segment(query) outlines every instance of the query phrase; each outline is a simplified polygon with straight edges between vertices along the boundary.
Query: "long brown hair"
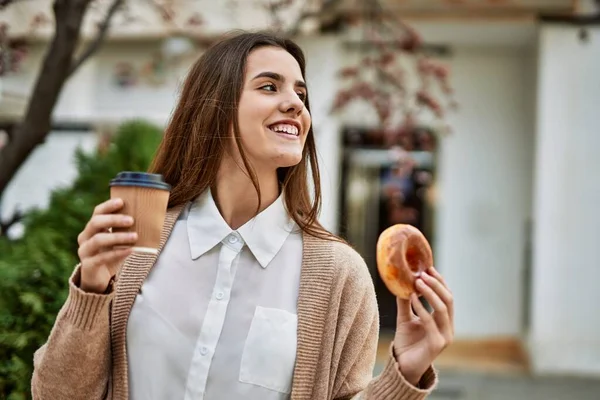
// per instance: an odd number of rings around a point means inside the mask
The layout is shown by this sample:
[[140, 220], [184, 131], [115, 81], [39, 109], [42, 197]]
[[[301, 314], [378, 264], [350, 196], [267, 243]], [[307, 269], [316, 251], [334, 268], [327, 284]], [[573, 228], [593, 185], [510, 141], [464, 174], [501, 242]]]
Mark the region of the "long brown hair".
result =
[[[169, 208], [189, 202], [214, 185], [223, 155], [230, 143], [230, 127], [233, 127], [235, 141], [245, 168], [257, 192], [260, 208], [261, 194], [257, 177], [244, 152], [240, 136], [237, 110], [243, 88], [247, 57], [251, 51], [259, 47], [270, 46], [282, 48], [292, 55], [298, 63], [305, 78], [305, 57], [300, 47], [291, 40], [265, 32], [256, 33], [242, 32], [227, 37], [210, 47], [193, 65], [184, 83], [180, 98], [151, 167], [149, 172], [162, 174], [167, 182], [172, 186]], [[285, 193], [286, 210], [304, 232], [319, 238], [341, 240], [324, 229], [317, 219], [321, 205], [320, 175], [312, 125], [308, 132], [301, 162], [294, 166], [278, 169], [277, 174], [281, 190]], [[311, 199], [308, 182], [309, 168], [311, 174], [313, 189], [313, 198]], [[307, 97], [304, 104], [310, 113], [309, 101]]]

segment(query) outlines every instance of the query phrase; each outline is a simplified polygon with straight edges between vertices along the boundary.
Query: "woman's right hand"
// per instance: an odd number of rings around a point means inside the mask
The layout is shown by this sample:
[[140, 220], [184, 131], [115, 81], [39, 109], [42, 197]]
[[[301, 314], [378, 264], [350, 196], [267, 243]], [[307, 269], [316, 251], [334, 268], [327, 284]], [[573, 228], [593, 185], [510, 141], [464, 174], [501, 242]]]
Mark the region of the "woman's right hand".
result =
[[111, 199], [95, 207], [92, 217], [78, 237], [79, 246], [78, 253], [81, 263], [81, 276], [80, 289], [86, 292], [97, 293], [105, 293], [112, 278], [116, 275], [117, 271], [127, 256], [131, 254], [133, 246], [137, 240], [137, 233], [110, 232], [110, 228], [123, 228], [130, 227], [133, 223], [133, 217], [116, 213], [123, 208], [123, 199]]

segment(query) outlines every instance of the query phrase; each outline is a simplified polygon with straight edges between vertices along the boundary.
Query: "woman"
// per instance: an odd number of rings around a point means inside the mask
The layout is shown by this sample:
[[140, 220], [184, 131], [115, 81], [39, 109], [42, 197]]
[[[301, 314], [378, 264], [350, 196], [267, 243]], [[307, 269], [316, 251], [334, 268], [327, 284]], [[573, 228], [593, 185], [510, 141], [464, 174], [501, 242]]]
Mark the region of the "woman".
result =
[[[78, 239], [81, 262], [71, 278], [69, 296], [45, 345], [35, 354], [32, 390], [37, 399], [288, 399], [424, 399], [437, 381], [431, 363], [453, 337], [452, 297], [440, 275], [433, 268], [416, 284], [419, 291], [435, 309], [430, 315], [415, 296], [409, 301], [398, 300], [398, 326], [384, 373], [372, 380], [379, 330], [378, 310], [371, 277], [362, 258], [345, 243], [325, 230], [316, 219], [320, 203], [319, 172], [310, 115], [303, 53], [294, 42], [263, 33], [241, 33], [221, 41], [201, 56], [189, 73], [179, 101], [150, 171], [161, 174], [173, 186], [159, 255], [131, 254], [136, 234], [110, 233], [110, 227], [130, 226], [133, 220], [118, 213], [123, 204], [118, 198], [99, 205]], [[308, 183], [309, 174], [315, 189], [311, 198]]]

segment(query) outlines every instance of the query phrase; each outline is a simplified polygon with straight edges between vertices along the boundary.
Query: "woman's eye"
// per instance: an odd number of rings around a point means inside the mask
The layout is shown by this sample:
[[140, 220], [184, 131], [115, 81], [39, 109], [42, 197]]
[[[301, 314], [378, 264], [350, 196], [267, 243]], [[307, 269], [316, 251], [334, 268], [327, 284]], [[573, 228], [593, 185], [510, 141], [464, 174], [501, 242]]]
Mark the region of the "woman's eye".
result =
[[[262, 86], [259, 89], [271, 92], [276, 92], [277, 90], [277, 88], [275, 84], [266, 84]], [[307, 95], [307, 94], [301, 91], [296, 93], [302, 102], [306, 101]]]
[[260, 88], [269, 91], [276, 91], [276, 86], [272, 84], [268, 84], [264, 85]]

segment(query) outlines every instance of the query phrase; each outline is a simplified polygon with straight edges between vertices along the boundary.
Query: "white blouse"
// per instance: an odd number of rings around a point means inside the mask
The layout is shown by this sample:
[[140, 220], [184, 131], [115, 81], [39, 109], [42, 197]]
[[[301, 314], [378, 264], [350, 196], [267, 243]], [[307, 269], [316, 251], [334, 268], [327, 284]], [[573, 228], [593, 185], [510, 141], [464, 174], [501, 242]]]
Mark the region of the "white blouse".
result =
[[302, 236], [296, 224], [288, 216], [281, 197], [256, 217], [234, 232], [220, 216], [212, 195], [208, 191], [187, 207], [179, 218], [167, 243], [136, 298], [128, 321], [127, 336], [129, 395], [132, 400], [172, 399], [193, 400], [247, 399], [278, 400], [290, 398], [297, 343], [297, 305], [302, 257]]

